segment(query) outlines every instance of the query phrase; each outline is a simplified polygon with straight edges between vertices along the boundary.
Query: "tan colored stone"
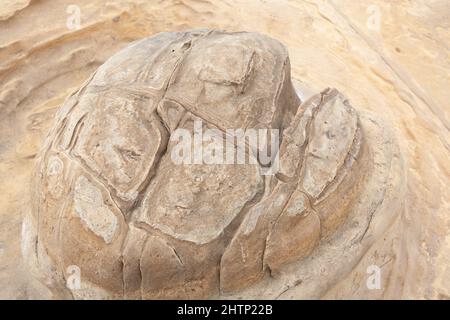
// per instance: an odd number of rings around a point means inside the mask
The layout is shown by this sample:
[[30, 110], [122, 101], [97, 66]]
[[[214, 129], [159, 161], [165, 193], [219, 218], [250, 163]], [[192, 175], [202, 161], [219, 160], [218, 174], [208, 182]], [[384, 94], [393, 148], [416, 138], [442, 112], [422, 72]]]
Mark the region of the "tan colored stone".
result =
[[308, 256], [317, 245], [320, 238], [320, 220], [317, 214], [311, 207], [308, 199], [305, 194], [296, 190], [292, 195], [284, 210], [277, 219], [268, 236], [264, 253], [264, 264], [267, 265], [271, 272], [276, 272], [284, 265], [290, 262], [298, 261]]
[[[287, 49], [278, 41], [256, 33], [201, 30], [192, 32], [164, 33], [132, 44], [103, 64], [77, 92], [69, 97], [61, 109], [39, 157], [35, 183], [34, 220], [39, 227], [35, 236], [45, 250], [41, 254], [55, 274], [62, 274], [50, 287], [58, 293], [71, 265], [79, 267], [82, 274], [82, 289], [70, 291], [75, 298], [101, 297], [142, 299], [187, 298], [204, 298], [234, 294], [263, 282], [267, 273], [273, 276], [282, 275], [289, 266], [305, 261], [317, 251], [322, 239], [337, 235], [359, 197], [364, 181], [364, 169], [359, 161], [369, 157], [357, 113], [342, 94], [334, 89], [328, 89], [301, 103], [300, 93], [292, 86]], [[280, 160], [280, 171], [269, 175], [254, 153], [265, 148], [230, 140], [228, 129], [276, 129], [280, 131], [281, 149], [270, 157], [275, 164], [275, 154]], [[243, 150], [246, 162], [242, 164], [226, 160], [227, 146], [236, 153]], [[180, 149], [176, 130], [183, 130], [192, 144]], [[199, 157], [199, 145], [209, 158]], [[207, 138], [197, 142], [199, 131]]]

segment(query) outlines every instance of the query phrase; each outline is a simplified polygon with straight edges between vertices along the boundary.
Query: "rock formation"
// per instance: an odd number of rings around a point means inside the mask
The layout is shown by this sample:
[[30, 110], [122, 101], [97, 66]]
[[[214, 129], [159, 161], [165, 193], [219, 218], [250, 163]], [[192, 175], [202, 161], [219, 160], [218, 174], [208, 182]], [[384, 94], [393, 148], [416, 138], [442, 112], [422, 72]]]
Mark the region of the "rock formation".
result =
[[[335, 89], [327, 89], [302, 101], [304, 93], [291, 79], [289, 58], [286, 48], [274, 39], [255, 33], [199, 30], [188, 32], [164, 33], [133, 43], [109, 59], [64, 103], [37, 159], [32, 214], [28, 221], [27, 238], [29, 260], [57, 296], [121, 298], [197, 298], [250, 296], [263, 293], [268, 297], [275, 297], [294, 285], [307, 296], [323, 293], [324, 288], [311, 282], [319, 270], [326, 281], [335, 282], [340, 269], [353, 266], [367, 247], [367, 237], [377, 225], [375, 216], [381, 206], [398, 206], [395, 198], [401, 195], [401, 158], [391, 132], [372, 115], [357, 113], [346, 98]], [[175, 164], [171, 156], [176, 145], [171, 137], [180, 128], [194, 134], [197, 121], [206, 129], [226, 134], [227, 129], [275, 129], [280, 131], [278, 154], [279, 169], [271, 175], [262, 174], [264, 167], [257, 156], [251, 164]], [[67, 289], [67, 269], [75, 265], [81, 270], [81, 288]], [[255, 157], [251, 150], [246, 150], [246, 157]]]

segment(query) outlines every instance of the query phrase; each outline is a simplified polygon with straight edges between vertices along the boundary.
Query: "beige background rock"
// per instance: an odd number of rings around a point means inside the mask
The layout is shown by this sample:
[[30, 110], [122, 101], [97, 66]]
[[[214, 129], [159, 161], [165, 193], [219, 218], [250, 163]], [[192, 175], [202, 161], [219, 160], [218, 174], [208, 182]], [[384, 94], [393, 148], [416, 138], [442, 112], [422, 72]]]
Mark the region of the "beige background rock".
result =
[[[115, 52], [132, 41], [162, 31], [171, 31], [202, 27], [263, 32], [281, 41], [289, 50], [293, 77], [316, 92], [328, 86], [334, 86], [346, 95], [357, 109], [372, 111], [393, 124], [405, 159], [405, 196], [402, 213], [389, 228], [388, 233], [376, 235], [376, 241], [355, 268], [342, 272], [343, 279], [333, 288], [325, 288], [324, 298], [449, 298], [450, 285], [449, 201], [449, 110], [448, 106], [449, 60], [449, 5], [447, 1], [376, 1], [252, 1], [240, 2], [170, 1], [159, 3], [122, 1], [98, 5], [89, 1], [75, 1], [81, 7], [81, 30], [67, 29], [67, 6], [73, 2], [31, 1], [27, 7], [9, 0], [7, 6], [1, 8], [0, 35], [0, 106], [2, 114], [0, 122], [0, 227], [0, 284], [2, 298], [43, 298], [47, 293], [24, 268], [20, 255], [20, 239], [22, 216], [26, 214], [29, 191], [24, 190], [29, 183], [34, 158], [50, 125], [57, 106], [103, 62]], [[366, 290], [367, 267], [374, 264], [382, 267], [382, 290]], [[380, 10], [380, 31], [368, 27], [368, 19], [373, 18], [372, 4]], [[287, 290], [280, 298], [300, 298], [305, 290], [296, 293], [295, 287]]]

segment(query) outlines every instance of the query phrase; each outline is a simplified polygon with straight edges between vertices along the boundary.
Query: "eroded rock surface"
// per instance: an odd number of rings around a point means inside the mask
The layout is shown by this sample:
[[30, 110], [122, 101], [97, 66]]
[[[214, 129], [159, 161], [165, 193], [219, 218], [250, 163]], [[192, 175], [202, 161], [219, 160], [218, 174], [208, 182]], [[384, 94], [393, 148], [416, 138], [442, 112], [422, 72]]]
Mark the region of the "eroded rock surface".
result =
[[[82, 273], [82, 289], [69, 292], [76, 297], [147, 298], [204, 298], [232, 294], [251, 287], [266, 277], [279, 274], [292, 263], [299, 263], [317, 253], [321, 243], [337, 237], [353, 206], [368, 200], [359, 198], [371, 174], [373, 158], [371, 143], [381, 145], [376, 139], [367, 140], [358, 114], [343, 95], [334, 89], [327, 89], [303, 102], [291, 81], [289, 57], [284, 46], [274, 39], [255, 33], [200, 30], [191, 32], [163, 33], [134, 43], [108, 60], [81, 88], [66, 100], [39, 156], [34, 185], [33, 225], [36, 229], [36, 261], [48, 261], [38, 266], [54, 276], [48, 286], [57, 291], [63, 291], [69, 266], [78, 266]], [[280, 130], [280, 169], [273, 175], [263, 175], [261, 163], [235, 164], [176, 164], [170, 156], [175, 144], [169, 138], [180, 127], [194, 135], [196, 120], [202, 120], [205, 127], [223, 132], [230, 128], [276, 129]], [[364, 217], [372, 213], [366, 210], [358, 213]]]
[[[3, 0], [0, 11], [0, 137], [0, 298], [5, 299], [48, 299], [55, 296], [34, 278], [23, 259], [34, 258], [31, 254], [22, 255], [21, 249], [33, 252], [36, 247], [32, 221], [25, 218], [30, 212], [30, 180], [36, 156], [64, 100], [110, 57], [133, 41], [154, 35], [161, 31], [194, 29], [200, 27], [233, 30], [254, 30], [278, 39], [289, 49], [292, 77], [298, 81], [299, 95], [303, 101], [328, 86], [336, 87], [347, 97], [358, 112], [365, 143], [371, 155], [360, 169], [369, 172], [364, 188], [370, 196], [358, 192], [360, 204], [349, 207], [344, 225], [326, 251], [324, 242], [320, 243], [308, 257], [264, 278], [249, 290], [240, 291], [238, 298], [273, 298], [290, 299], [309, 298], [355, 299], [447, 299], [450, 295], [450, 235], [448, 231], [450, 202], [449, 133], [450, 65], [448, 44], [450, 40], [450, 1], [443, 0], [388, 1], [384, 0], [348, 1], [326, 0], [307, 1], [297, 0], [238, 1], [184, 0], [151, 1], [143, 0], [121, 0], [105, 2], [59, 0]], [[368, 267], [374, 265], [382, 267], [381, 290], [370, 290], [366, 284]], [[403, 175], [404, 195], [388, 196], [397, 175]], [[168, 103], [167, 123], [177, 123], [176, 103]], [[396, 152], [391, 143], [398, 142], [405, 166], [395, 165]], [[74, 22], [75, 4], [80, 10], [80, 28], [71, 28], [66, 22]], [[392, 177], [374, 176], [390, 166]], [[369, 141], [378, 133], [383, 148], [376, 150], [377, 142]], [[124, 268], [137, 268], [132, 256]], [[42, 254], [38, 263], [44, 267], [47, 261]], [[378, 12], [380, 29], [373, 29]], [[140, 278], [125, 287], [131, 291]], [[64, 191], [55, 187], [54, 196]], [[347, 192], [349, 200], [355, 196]], [[374, 201], [364, 203], [371, 196]], [[60, 277], [55, 269], [54, 277]]]

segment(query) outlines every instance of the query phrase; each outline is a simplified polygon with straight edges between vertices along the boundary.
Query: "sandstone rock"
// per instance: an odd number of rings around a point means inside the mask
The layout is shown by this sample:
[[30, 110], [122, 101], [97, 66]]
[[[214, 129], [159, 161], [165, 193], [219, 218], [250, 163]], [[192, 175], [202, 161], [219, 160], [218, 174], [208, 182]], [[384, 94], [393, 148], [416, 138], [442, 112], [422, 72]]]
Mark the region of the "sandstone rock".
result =
[[[63, 291], [66, 269], [74, 264], [82, 270], [83, 293], [70, 288], [73, 297], [146, 298], [204, 298], [232, 294], [251, 287], [264, 279], [267, 273], [276, 276], [292, 263], [298, 263], [315, 254], [323, 239], [339, 236], [339, 229], [345, 222], [352, 206], [359, 201], [370, 169], [363, 161], [370, 161], [371, 141], [366, 141], [357, 113], [343, 95], [334, 89], [327, 89], [302, 103], [291, 81], [288, 52], [279, 41], [255, 33], [200, 30], [176, 33], [164, 33], [136, 42], [112, 57], [73, 95], [66, 100], [38, 158], [32, 225], [37, 226], [36, 260], [49, 260], [43, 266], [47, 274], [58, 275], [49, 287], [56, 291]], [[175, 163], [172, 155], [176, 146], [172, 139], [179, 128], [195, 137], [197, 121], [202, 121], [201, 127], [227, 137], [227, 129], [276, 129], [281, 132], [279, 153], [272, 155], [272, 166], [280, 158], [280, 170], [272, 175], [264, 175], [261, 160], [250, 148], [244, 155], [253, 162], [243, 164], [223, 163]], [[228, 145], [225, 137], [201, 143], [203, 148]], [[240, 149], [233, 140], [232, 150]]]

